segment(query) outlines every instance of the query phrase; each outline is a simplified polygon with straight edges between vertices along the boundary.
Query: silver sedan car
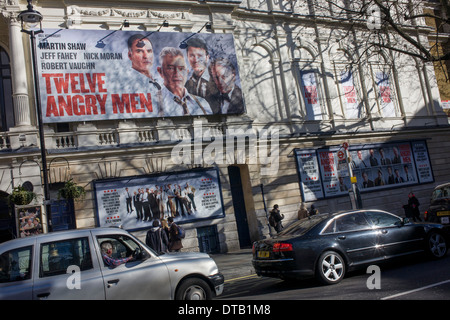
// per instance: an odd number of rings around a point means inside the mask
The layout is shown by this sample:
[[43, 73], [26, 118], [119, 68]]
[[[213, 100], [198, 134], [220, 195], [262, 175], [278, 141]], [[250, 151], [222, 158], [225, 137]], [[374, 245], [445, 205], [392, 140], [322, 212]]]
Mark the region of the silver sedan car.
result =
[[11, 299], [162, 299], [197, 300], [210, 299], [223, 292], [224, 279], [213, 259], [203, 253], [171, 253], [159, 255], [126, 231], [115, 228], [95, 228], [51, 233], [8, 241], [0, 245], [0, 300]]

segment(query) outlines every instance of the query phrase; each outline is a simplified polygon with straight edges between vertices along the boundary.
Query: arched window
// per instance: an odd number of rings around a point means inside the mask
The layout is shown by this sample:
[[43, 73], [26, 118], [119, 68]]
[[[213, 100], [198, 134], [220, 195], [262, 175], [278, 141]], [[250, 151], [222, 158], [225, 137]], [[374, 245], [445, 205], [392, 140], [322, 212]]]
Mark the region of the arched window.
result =
[[12, 127], [14, 126], [14, 112], [12, 94], [12, 85], [10, 64], [10, 60], [8, 55], [6, 51], [0, 46], [0, 132], [8, 131]]

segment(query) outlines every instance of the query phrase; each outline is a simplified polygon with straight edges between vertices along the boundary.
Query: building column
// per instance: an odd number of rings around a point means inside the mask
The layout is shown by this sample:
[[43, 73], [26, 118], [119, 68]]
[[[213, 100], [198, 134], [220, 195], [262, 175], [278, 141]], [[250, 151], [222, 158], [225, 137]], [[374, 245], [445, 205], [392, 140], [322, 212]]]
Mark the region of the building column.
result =
[[13, 98], [15, 118], [15, 127], [31, 126], [30, 111], [27, 80], [25, 55], [24, 53], [23, 40], [20, 23], [15, 16], [11, 15], [9, 29], [9, 41], [11, 57], [11, 70], [12, 78]]

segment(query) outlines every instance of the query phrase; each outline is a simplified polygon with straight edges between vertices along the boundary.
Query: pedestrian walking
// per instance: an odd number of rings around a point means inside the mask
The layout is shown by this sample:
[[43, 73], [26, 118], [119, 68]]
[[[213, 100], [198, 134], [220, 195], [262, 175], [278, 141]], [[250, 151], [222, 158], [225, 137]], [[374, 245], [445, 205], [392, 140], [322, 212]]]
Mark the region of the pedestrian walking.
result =
[[411, 215], [414, 222], [416, 222], [416, 218], [419, 221], [421, 221], [419, 207], [420, 204], [418, 200], [415, 196], [413, 192], [410, 192], [408, 195], [408, 205], [410, 209]]
[[146, 237], [146, 244], [156, 252], [159, 254], [163, 253], [168, 252], [169, 241], [166, 232], [160, 226], [160, 222], [157, 218], [153, 222], [153, 226], [152, 228], [148, 230]]
[[276, 203], [270, 213], [269, 220], [270, 225], [276, 229], [277, 233], [279, 233], [283, 230], [283, 226], [281, 221], [284, 219], [284, 215], [280, 214], [279, 206]]
[[319, 214], [318, 208], [317, 210], [315, 207], [315, 205], [311, 205], [309, 213], [309, 216], [311, 216]]
[[302, 202], [298, 211], [298, 220], [300, 220], [308, 217], [309, 216], [308, 211], [306, 208], [304, 203]]
[[179, 252], [183, 247], [181, 239], [179, 235], [179, 232], [178, 227], [173, 220], [173, 216], [168, 218], [169, 228], [169, 251], [172, 252]]

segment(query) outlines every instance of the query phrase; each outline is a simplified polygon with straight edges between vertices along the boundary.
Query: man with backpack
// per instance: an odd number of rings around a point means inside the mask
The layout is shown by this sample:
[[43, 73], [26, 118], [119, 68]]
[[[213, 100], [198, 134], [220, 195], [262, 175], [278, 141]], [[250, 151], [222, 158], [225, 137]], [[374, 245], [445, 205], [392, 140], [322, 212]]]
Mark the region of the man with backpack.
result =
[[283, 230], [283, 226], [281, 222], [282, 219], [284, 219], [284, 215], [280, 214], [279, 206], [276, 203], [270, 213], [269, 220], [269, 222], [270, 226], [274, 227], [277, 232], [278, 233], [279, 233]]
[[169, 251], [172, 252], [179, 252], [183, 247], [181, 238], [182, 239], [184, 236], [183, 231], [180, 232], [180, 227], [176, 224], [174, 223], [173, 218], [174, 217], [170, 217], [168, 218], [169, 228]]

